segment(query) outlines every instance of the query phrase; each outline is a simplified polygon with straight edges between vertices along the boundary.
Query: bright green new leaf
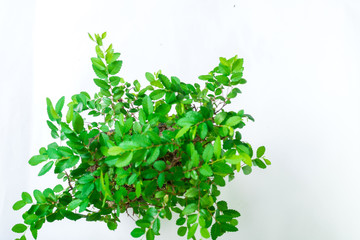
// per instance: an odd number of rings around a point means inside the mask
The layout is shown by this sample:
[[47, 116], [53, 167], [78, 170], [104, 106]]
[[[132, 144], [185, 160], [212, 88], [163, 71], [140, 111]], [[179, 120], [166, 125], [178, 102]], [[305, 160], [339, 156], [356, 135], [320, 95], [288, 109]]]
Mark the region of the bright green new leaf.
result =
[[64, 95], [63, 97], [61, 97], [58, 101], [55, 106], [55, 110], [57, 114], [60, 114], [64, 105], [65, 99]]
[[149, 95], [152, 100], [157, 100], [161, 98], [165, 95], [166, 91], [162, 89], [158, 89], [156, 90], [155, 90]]
[[121, 155], [115, 164], [115, 166], [121, 168], [119, 167], [124, 167], [128, 165], [129, 165], [132, 160], [133, 156], [133, 152], [125, 152], [125, 153]]
[[38, 190], [34, 190], [33, 194], [34, 196], [34, 197], [38, 203], [45, 203], [46, 201], [46, 199], [42, 192]]
[[265, 148], [266, 147], [262, 146], [258, 148], [256, 153], [257, 157], [258, 158], [262, 157], [264, 155], [265, 151]]
[[222, 112], [218, 114], [217, 114], [214, 119], [216, 124], [218, 125], [222, 125], [221, 124], [225, 119], [227, 115], [227, 114], [226, 112]]
[[120, 148], [122, 147], [116, 146], [112, 146], [114, 147], [110, 147], [108, 150], [108, 154], [111, 156], [115, 156], [120, 154], [124, 152], [124, 149]]
[[183, 136], [183, 135], [192, 127], [188, 125], [186, 126], [185, 126], [177, 132], [176, 136], [174, 137], [177, 139]]
[[14, 204], [12, 208], [14, 209], [12, 210], [18, 210], [22, 208], [26, 205], [26, 202], [23, 200], [19, 200], [21, 201], [18, 201]]
[[48, 98], [46, 98], [47, 105], [47, 109], [48, 115], [50, 120], [53, 121], [60, 118], [58, 114], [55, 110], [50, 99]]
[[24, 201], [28, 204], [34, 203], [33, 202], [32, 198], [30, 194], [26, 192], [23, 192], [21, 196], [23, 201]]
[[240, 118], [242, 117], [237, 116], [233, 116], [229, 118], [225, 123], [226, 126], [228, 126], [232, 127], [240, 123], [242, 119]]
[[202, 227], [200, 230], [201, 236], [207, 239], [208, 238], [210, 238], [210, 234], [207, 228]]
[[99, 79], [94, 79], [94, 83], [99, 87], [103, 89], [107, 90], [111, 87], [103, 80]]
[[199, 170], [200, 174], [206, 177], [212, 176], [213, 174], [211, 167], [207, 164], [203, 165]]
[[221, 141], [220, 136], [217, 136], [214, 144], [214, 152], [216, 159], [219, 159], [221, 156]]
[[205, 162], [209, 162], [212, 158], [214, 153], [214, 148], [212, 144], [210, 143], [208, 144], [207, 144], [202, 155], [203, 158]]
[[113, 75], [117, 74], [120, 70], [122, 66], [122, 61], [116, 61], [112, 62], [112, 63], [108, 65], [109, 74]]
[[198, 205], [194, 203], [190, 203], [192, 204], [188, 204], [184, 209], [183, 208], [182, 215], [188, 215], [193, 213], [198, 209]]
[[153, 103], [150, 97], [149, 96], [145, 96], [142, 101], [142, 102], [143, 109], [148, 116], [150, 114], [153, 113], [154, 109], [153, 107]]
[[42, 168], [39, 173], [38, 176], [41, 176], [47, 173], [52, 167], [54, 163], [55, 162], [51, 161], [47, 163], [42, 167]]
[[43, 155], [37, 155], [33, 156], [29, 161], [29, 163], [31, 166], [35, 166], [41, 163], [42, 162], [46, 161], [48, 158], [47, 156]]
[[22, 233], [26, 231], [27, 228], [28, 227], [23, 224], [17, 224], [13, 226], [12, 231], [16, 233]]

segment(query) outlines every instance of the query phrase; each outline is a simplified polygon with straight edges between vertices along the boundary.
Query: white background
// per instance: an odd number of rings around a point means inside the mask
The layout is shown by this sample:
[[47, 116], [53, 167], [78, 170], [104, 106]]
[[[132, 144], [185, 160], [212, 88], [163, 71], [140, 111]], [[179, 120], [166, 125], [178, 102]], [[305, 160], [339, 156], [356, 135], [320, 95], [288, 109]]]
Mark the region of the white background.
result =
[[[0, 7], [0, 112], [0, 239], [14, 239], [16, 235], [11, 232], [11, 227], [21, 221], [21, 210], [15, 213], [10, 207], [19, 199], [22, 191], [31, 191], [57, 185], [57, 179], [49, 173], [42, 177], [36, 177], [41, 166], [31, 167], [26, 163], [39, 149], [52, 141], [45, 121], [47, 117], [45, 97], [50, 97], [54, 101], [64, 95], [69, 99], [71, 95], [84, 90], [92, 94], [97, 90], [91, 80], [95, 76], [91, 68], [90, 57], [94, 56], [94, 44], [88, 38], [87, 33], [108, 31], [107, 44], [112, 42], [124, 61], [121, 75], [129, 81], [138, 80], [145, 84], [144, 72], [162, 70], [164, 74], [177, 76], [184, 82], [197, 82], [197, 76], [205, 74], [218, 64], [218, 56], [231, 57], [236, 54], [245, 59], [245, 76], [249, 83], [242, 87], [243, 93], [232, 106], [233, 110], [244, 109], [255, 117], [256, 122], [247, 124], [242, 137], [256, 147], [263, 145], [267, 147], [266, 156], [274, 163], [267, 170], [256, 169], [249, 177], [241, 174], [223, 190], [222, 198], [229, 202], [229, 206], [241, 212], [238, 232], [226, 234], [219, 239], [274, 240], [360, 240], [360, 156], [360, 93], [360, 6], [359, 1], [312, 0], [294, 1], [285, 0], [219, 1], [210, 0], [172, 1], [112, 1], [40, 0], [2, 1]], [[45, 223], [39, 234], [39, 240], [82, 239], [94, 240], [131, 239], [130, 232], [135, 224], [124, 216], [118, 230], [110, 232], [104, 223], [73, 222], [67, 221]], [[175, 225], [163, 222], [160, 239], [178, 239]]]

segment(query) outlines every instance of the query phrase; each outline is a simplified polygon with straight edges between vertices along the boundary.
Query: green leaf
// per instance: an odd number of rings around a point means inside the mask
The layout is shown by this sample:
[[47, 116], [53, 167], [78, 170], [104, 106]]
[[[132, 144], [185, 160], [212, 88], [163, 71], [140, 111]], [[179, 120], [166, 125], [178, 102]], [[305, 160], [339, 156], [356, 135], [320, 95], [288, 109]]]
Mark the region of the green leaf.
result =
[[50, 120], [53, 121], [60, 118], [58, 114], [55, 110], [50, 99], [48, 98], [46, 98], [47, 105], [47, 109], [48, 115]]
[[153, 230], [156, 235], [159, 235], [160, 227], [161, 225], [159, 217], [158, 219], [157, 217], [154, 221], [153, 226]]
[[97, 57], [104, 58], [104, 54], [98, 45], [97, 44], [95, 48], [96, 54], [99, 56]]
[[39, 173], [38, 176], [41, 176], [47, 173], [52, 167], [54, 163], [55, 162], [51, 161], [47, 163], [42, 167], [42, 168]]
[[17, 224], [13, 226], [12, 231], [16, 233], [22, 233], [26, 231], [27, 228], [28, 227], [23, 224]]
[[263, 158], [265, 162], [267, 165], [271, 165], [271, 161], [270, 161], [267, 159]]
[[149, 96], [145, 96], [142, 101], [142, 104], [144, 112], [148, 115], [152, 113], [153, 113], [154, 109], [153, 107], [153, 103], [150, 97]]
[[171, 89], [171, 83], [169, 79], [164, 75], [162, 74], [160, 74], [158, 75], [159, 79], [166, 89], [172, 90]]
[[26, 202], [23, 200], [22, 200], [15, 202], [15, 203], [12, 208], [14, 208], [12, 209], [16, 211], [22, 208], [26, 205]]
[[[197, 197], [199, 194], [199, 189], [197, 188], [192, 188], [188, 189], [185, 193], [185, 197], [190, 198]], [[180, 225], [182, 225], [181, 223]]]
[[178, 235], [182, 237], [183, 235], [184, 237], [187, 231], [187, 228], [185, 227], [180, 227], [177, 232]]
[[124, 149], [120, 148], [122, 147], [116, 146], [112, 146], [114, 147], [110, 147], [108, 150], [108, 154], [111, 156], [115, 156], [120, 154], [124, 152]]
[[213, 76], [209, 75], [202, 75], [198, 77], [200, 80], [213, 80]]
[[63, 97], [60, 98], [56, 104], [55, 109], [56, 113], [60, 114], [64, 105], [65, 99], [64, 95]]
[[210, 143], [208, 144], [207, 144], [202, 155], [203, 158], [205, 162], [209, 162], [211, 159], [214, 153], [214, 148], [212, 144]]
[[242, 167], [243, 172], [245, 175], [249, 175], [252, 171], [252, 168], [249, 166], [246, 166]]
[[95, 69], [95, 68], [101, 71], [103, 71], [107, 68], [106, 67], [102, 60], [101, 59], [96, 57], [96, 58], [95, 57], [91, 58], [91, 60], [93, 65], [94, 71]]
[[47, 120], [47, 124], [51, 130], [57, 132], [58, 130], [58, 129], [51, 121]]
[[149, 95], [152, 100], [157, 100], [161, 98], [165, 95], [166, 91], [162, 89], [157, 89], [150, 93], [150, 95]]
[[79, 114], [75, 112], [74, 115], [74, 117], [72, 121], [72, 125], [75, 132], [80, 133], [84, 128], [84, 121], [80, 114]]
[[95, 84], [99, 87], [103, 89], [108, 90], [110, 87], [107, 83], [106, 81], [99, 79], [95, 79], [97, 78], [93, 79]]
[[186, 126], [185, 126], [177, 132], [177, 135], [176, 133], [175, 139], [177, 139], [183, 136], [183, 135], [192, 127], [188, 125]]
[[45, 203], [46, 201], [46, 199], [42, 192], [38, 190], [34, 190], [33, 194], [34, 196], [34, 197], [38, 203]]
[[193, 224], [191, 227], [190, 227], [187, 235], [187, 239], [189, 239], [193, 237], [197, 229], [198, 225], [198, 223]]
[[256, 153], [257, 157], [258, 158], [262, 157], [264, 155], [265, 151], [266, 150], [264, 146], [262, 146], [258, 148]]
[[162, 188], [165, 181], [165, 173], [163, 172], [159, 174], [157, 182], [160, 189], [161, 188]]
[[196, 203], [193, 203], [189, 204], [183, 209], [182, 214], [183, 215], [188, 215], [193, 213], [198, 209], [198, 205]]
[[207, 137], [208, 129], [207, 124], [204, 122], [200, 124], [199, 127], [200, 134], [199, 134], [201, 139], [205, 139], [206, 135]]
[[120, 70], [122, 66], [122, 61], [116, 61], [112, 62], [112, 63], [108, 65], [109, 74], [113, 75], [117, 74]]
[[154, 240], [155, 238], [153, 229], [150, 228], [147, 232], [146, 235], [146, 240]]
[[225, 160], [231, 164], [235, 164], [234, 165], [238, 164], [242, 161], [246, 164], [250, 166], [252, 166], [252, 162], [250, 156], [245, 153], [241, 152], [239, 155], [235, 155], [227, 156]]
[[221, 156], [221, 149], [222, 151], [221, 145], [221, 141], [220, 136], [217, 136], [214, 144], [214, 152], [216, 159], [219, 159]]
[[116, 222], [110, 221], [107, 223], [107, 227], [110, 229], [108, 230], [116, 230], [118, 225]]
[[206, 177], [212, 176], [213, 174], [211, 167], [207, 164], [204, 164], [199, 170], [200, 174], [201, 174]]
[[256, 164], [259, 168], [265, 169], [266, 168], [266, 164], [264, 162], [257, 158], [257, 159], [254, 160]]
[[26, 192], [23, 192], [21, 196], [23, 201], [24, 201], [28, 204], [34, 203], [33, 202], [32, 198], [30, 194]]
[[221, 124], [225, 119], [227, 115], [227, 114], [226, 112], [222, 112], [218, 114], [217, 114], [214, 119], [216, 124], [218, 125], [222, 125]]
[[148, 72], [146, 72], [145, 75], [146, 78], [150, 83], [155, 81], [155, 79], [153, 75], [154, 74], [152, 74]]
[[66, 122], [69, 123], [72, 121], [74, 113], [73, 110], [73, 106], [71, 105], [68, 110], [66, 116]]
[[31, 166], [35, 166], [42, 162], [46, 161], [48, 159], [47, 156], [43, 155], [37, 155], [33, 156], [29, 161], [29, 163]]
[[54, 192], [58, 193], [64, 190], [63, 186], [61, 184], [57, 184], [59, 185], [56, 185], [53, 189]]
[[225, 123], [226, 126], [228, 126], [232, 127], [240, 123], [242, 119], [240, 118], [242, 117], [237, 116], [233, 116], [229, 118]]
[[133, 152], [127, 152], [123, 154], [119, 157], [119, 158], [115, 164], [116, 167], [121, 168], [119, 167], [124, 167], [128, 165], [129, 165], [132, 160], [133, 156]]
[[71, 201], [67, 207], [67, 208], [69, 211], [73, 211], [75, 209], [81, 204], [82, 200], [78, 199], [73, 199], [75, 200]]
[[156, 108], [155, 113], [160, 115], [165, 116], [169, 113], [171, 109], [171, 105], [165, 103], [160, 105]]
[[135, 238], [138, 238], [145, 234], [145, 230], [144, 230], [140, 228], [136, 228], [131, 232], [131, 236]]
[[207, 228], [202, 227], [200, 230], [201, 236], [207, 239], [208, 238], [210, 238], [210, 234]]
[[163, 161], [156, 161], [154, 164], [154, 168], [159, 171], [161, 172], [162, 171], [166, 169], [166, 163]]

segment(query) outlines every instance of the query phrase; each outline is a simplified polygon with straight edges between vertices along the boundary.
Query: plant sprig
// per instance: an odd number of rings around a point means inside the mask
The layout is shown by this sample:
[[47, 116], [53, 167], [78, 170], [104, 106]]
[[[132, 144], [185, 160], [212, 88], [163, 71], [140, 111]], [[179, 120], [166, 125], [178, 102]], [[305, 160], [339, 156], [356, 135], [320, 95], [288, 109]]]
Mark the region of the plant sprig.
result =
[[32, 157], [29, 161], [30, 165], [44, 164], [38, 175], [43, 175], [53, 169], [58, 178], [66, 182], [66, 187], [60, 184], [52, 188], [47, 188], [43, 191], [34, 190], [33, 197], [27, 192], [22, 192], [22, 198], [13, 205], [13, 210], [18, 210], [27, 205], [31, 206], [22, 216], [25, 222], [17, 224], [11, 230], [24, 235], [17, 239], [26, 240], [25, 232], [28, 228], [35, 240], [43, 224], [66, 218], [74, 221], [83, 218], [87, 221], [104, 221], [111, 231], [117, 228], [120, 214], [126, 214], [134, 219], [136, 226], [130, 234], [135, 238], [144, 237], [148, 240], [153, 240], [160, 233], [161, 219], [173, 219], [173, 214], [177, 214], [178, 235], [196, 240], [196, 232], [204, 238], [216, 239], [225, 233], [237, 231], [239, 212], [228, 207], [227, 202], [218, 200], [220, 193], [219, 188], [226, 185], [225, 176], [230, 181], [235, 177], [235, 173], [242, 171], [246, 175], [250, 174], [253, 166], [264, 168], [272, 163], [264, 157], [265, 146], [259, 147], [254, 155], [250, 144], [242, 140], [240, 129], [244, 127], [246, 120], [254, 120], [251, 115], [245, 114], [244, 110], [226, 111], [225, 107], [241, 92], [238, 86], [247, 82], [243, 77], [243, 59], [236, 56], [230, 59], [220, 58], [220, 64], [206, 75], [201, 75], [199, 79], [205, 81], [204, 88], [197, 83], [191, 84], [182, 82], [176, 77], [167, 77], [159, 71], [154, 74], [147, 72], [144, 77], [151, 83], [143, 88], [137, 80], [131, 83], [118, 76], [123, 62], [119, 60], [120, 54], [114, 51], [112, 44], [105, 49], [103, 43], [106, 33], [88, 36], [95, 42], [96, 57], [91, 58], [92, 66], [97, 77], [93, 81], [101, 90], [92, 97], [84, 91], [72, 96], [65, 117], [62, 112], [66, 97], [60, 98], [55, 105], [47, 98], [48, 125], [53, 138], [60, 140], [60, 144], [54, 142], [39, 150], [39, 154]]

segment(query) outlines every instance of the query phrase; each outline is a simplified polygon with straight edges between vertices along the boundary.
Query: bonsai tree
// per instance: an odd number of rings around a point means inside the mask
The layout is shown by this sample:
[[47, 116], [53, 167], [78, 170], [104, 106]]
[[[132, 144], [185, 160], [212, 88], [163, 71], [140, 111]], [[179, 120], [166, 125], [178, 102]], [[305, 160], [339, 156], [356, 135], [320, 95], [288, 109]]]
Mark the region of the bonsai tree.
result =
[[13, 205], [13, 210], [18, 210], [27, 205], [31, 207], [22, 215], [24, 222], [13, 226], [12, 231], [21, 234], [19, 240], [26, 240], [25, 234], [28, 229], [36, 240], [42, 224], [66, 218], [71, 220], [104, 221], [111, 231], [117, 228], [120, 214], [126, 214], [134, 220], [136, 225], [130, 235], [135, 238], [144, 237], [149, 240], [160, 234], [161, 220], [176, 218], [177, 234], [188, 239], [196, 239], [196, 235], [215, 240], [224, 233], [237, 231], [239, 212], [229, 207], [226, 201], [219, 201], [220, 187], [226, 186], [226, 180], [230, 181], [234, 179], [236, 173], [241, 171], [246, 175], [250, 174], [253, 166], [264, 168], [272, 163], [264, 157], [265, 147], [261, 146], [255, 152], [250, 144], [243, 140], [240, 131], [248, 120], [255, 121], [252, 117], [236, 106], [232, 106], [232, 112], [224, 109], [241, 92], [238, 86], [247, 82], [243, 77], [243, 59], [236, 56], [229, 59], [220, 58], [220, 64], [207, 74], [198, 78], [204, 81], [203, 87], [198, 83], [191, 84], [182, 82], [176, 77], [169, 78], [159, 71], [153, 74], [148, 72], [144, 75], [150, 84], [143, 88], [136, 79], [132, 84], [117, 75], [124, 63], [119, 59], [120, 53], [114, 52], [112, 44], [105, 49], [103, 43], [106, 33], [89, 36], [96, 44], [96, 57], [91, 58], [92, 66], [97, 77], [93, 82], [101, 89], [92, 97], [85, 91], [71, 96], [66, 115], [62, 113], [65, 97], [60, 98], [54, 106], [49, 98], [46, 99], [48, 118], [47, 124], [51, 131], [51, 135], [56, 141], [39, 149], [39, 154], [32, 157], [28, 163], [33, 166], [44, 164], [38, 175], [41, 176], [52, 170], [63, 183], [44, 190], [34, 190], [32, 195], [23, 191], [20, 200]]

